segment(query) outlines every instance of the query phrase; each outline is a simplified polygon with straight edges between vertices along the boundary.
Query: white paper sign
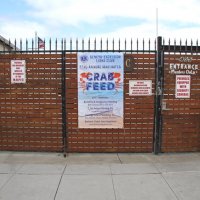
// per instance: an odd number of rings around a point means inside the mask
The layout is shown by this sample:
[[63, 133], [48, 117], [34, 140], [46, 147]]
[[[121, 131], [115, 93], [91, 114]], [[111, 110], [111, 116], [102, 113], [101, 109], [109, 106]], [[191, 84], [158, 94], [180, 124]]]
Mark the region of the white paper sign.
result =
[[26, 83], [26, 64], [25, 60], [11, 60], [11, 81], [12, 85], [14, 83]]
[[152, 81], [150, 80], [130, 80], [129, 83], [129, 95], [132, 96], [148, 96], [152, 95]]
[[190, 98], [190, 90], [191, 80], [191, 76], [189, 75], [176, 75], [176, 92], [175, 94], [176, 98]]

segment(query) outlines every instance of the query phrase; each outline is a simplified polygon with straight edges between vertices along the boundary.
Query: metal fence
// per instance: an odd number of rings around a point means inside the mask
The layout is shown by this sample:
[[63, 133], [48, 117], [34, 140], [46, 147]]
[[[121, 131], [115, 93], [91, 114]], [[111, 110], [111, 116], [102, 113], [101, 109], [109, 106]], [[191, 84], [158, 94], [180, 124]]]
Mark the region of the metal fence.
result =
[[[197, 41], [184, 42], [175, 40], [167, 42], [160, 37], [153, 41], [147, 40], [123, 40], [90, 40], [68, 40], [64, 39], [52, 41], [51, 39], [47, 40], [43, 40], [44, 44], [44, 48], [38, 48], [39, 43], [34, 40], [22, 42], [13, 41], [15, 48], [11, 51], [5, 51], [0, 52], [1, 96], [0, 100], [1, 108], [1, 135], [0, 150], [54, 151], [75, 152], [153, 152], [157, 153], [164, 152], [189, 151], [200, 151], [200, 89], [200, 66], [195, 70], [195, 74], [191, 76], [191, 99], [178, 99], [175, 97], [176, 87], [176, 74], [171, 73], [170, 68], [170, 63], [195, 65], [200, 65], [200, 48]], [[124, 52], [124, 129], [78, 129], [78, 122], [77, 77], [77, 54], [81, 52]], [[28, 83], [25, 85], [14, 85], [10, 83], [10, 61], [14, 59], [24, 59], [27, 63], [27, 69]], [[129, 80], [152, 80], [152, 96], [146, 97], [133, 97], [129, 96]]]
[[44, 52], [51, 51], [55, 52], [66, 51], [74, 52], [89, 51], [113, 51], [134, 52], [148, 52], [155, 51], [156, 49], [156, 40], [152, 41], [150, 39], [146, 40], [140, 40], [138, 39], [134, 40], [132, 39], [128, 40], [126, 39], [122, 41], [123, 40], [118, 40], [112, 39], [110, 42], [107, 38], [106, 40], [100, 39], [101, 40], [93, 39], [84, 39], [80, 40], [76, 39], [75, 40], [71, 39], [70, 40], [64, 39], [58, 39], [52, 40], [51, 38], [48, 40], [43, 40], [44, 47], [43, 48], [39, 48], [39, 46], [40, 42], [36, 40], [32, 39], [32, 40], [15, 40], [11, 42], [11, 40], [8, 41], [8, 44], [5, 42], [1, 43], [4, 47], [4, 52], [6, 52], [5, 48], [7, 44], [8, 45], [12, 46], [14, 51], [25, 52], [23, 51], [30, 52]]
[[[9, 40], [7, 41], [2, 40], [2, 44], [4, 51], [2, 52], [6, 52], [6, 45], [12, 46], [13, 51], [18, 51], [22, 52], [26, 51], [29, 52], [56, 51], [54, 52], [65, 51], [77, 52], [84, 51], [112, 51], [135, 52], [143, 52], [143, 51], [147, 52], [156, 51], [157, 47], [157, 40], [143, 39], [142, 40], [136, 39], [127, 39], [123, 40], [119, 39], [118, 40], [114, 39], [111, 40], [107, 39], [80, 39], [82, 40], [76, 39], [65, 39], [67, 38], [57, 39], [54, 40], [50, 38], [51, 39], [43, 39], [44, 48], [39, 48], [39, 42], [35, 39], [28, 40], [28, 39], [24, 40], [20, 39], [20, 40], [15, 39], [14, 41]], [[181, 40], [162, 39], [163, 50], [175, 53], [179, 52], [192, 53], [198, 53], [200, 49], [198, 40], [195, 41], [191, 40], [190, 41], [186, 40], [185, 41]]]

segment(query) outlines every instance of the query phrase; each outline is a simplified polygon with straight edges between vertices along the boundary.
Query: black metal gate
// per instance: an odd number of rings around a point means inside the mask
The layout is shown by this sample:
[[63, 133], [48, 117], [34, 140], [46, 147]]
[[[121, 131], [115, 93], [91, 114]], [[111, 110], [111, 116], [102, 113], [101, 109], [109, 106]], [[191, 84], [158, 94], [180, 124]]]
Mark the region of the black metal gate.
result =
[[[31, 44], [32, 48], [30, 51], [27, 42], [24, 47], [21, 40], [18, 48], [13, 51], [5, 51], [0, 52], [1, 97], [0, 100], [1, 110], [0, 123], [1, 127], [0, 142], [0, 150], [52, 151], [77, 152], [153, 152], [157, 153], [164, 152], [189, 151], [199, 151], [200, 147], [200, 75], [199, 69], [200, 57], [200, 48], [197, 43], [196, 45], [177, 45], [165, 44], [161, 37], [158, 37], [156, 42], [140, 43], [138, 41], [134, 44], [132, 40], [128, 43], [127, 41], [109, 42], [108, 40], [104, 43], [101, 39], [98, 45], [96, 40], [85, 42], [83, 39], [81, 43], [77, 40], [75, 42], [63, 40], [59, 45], [56, 39], [54, 47], [51, 40], [45, 43], [44, 49], [34, 49], [34, 43]], [[78, 129], [77, 71], [77, 54], [80, 52], [123, 52], [124, 54], [124, 128], [118, 129]], [[10, 84], [10, 64], [11, 60], [20, 60], [26, 60], [27, 72], [27, 84], [24, 85]], [[129, 96], [129, 81], [135, 80], [152, 80], [152, 96]], [[186, 77], [190, 77], [190, 98], [179, 98], [176, 96], [177, 86], [181, 82], [177, 82], [178, 75], [182, 75]], [[184, 69], [176, 70], [180, 66]], [[172, 65], [178, 67], [173, 69]], [[18, 45], [15, 40], [15, 47]]]

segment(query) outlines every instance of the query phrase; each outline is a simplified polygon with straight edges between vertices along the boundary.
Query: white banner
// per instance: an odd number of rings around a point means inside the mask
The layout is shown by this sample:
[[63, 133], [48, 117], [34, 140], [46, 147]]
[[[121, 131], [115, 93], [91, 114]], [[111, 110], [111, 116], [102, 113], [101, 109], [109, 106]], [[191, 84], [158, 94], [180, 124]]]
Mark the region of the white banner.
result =
[[26, 61], [24, 60], [11, 60], [11, 81], [12, 85], [14, 83], [26, 83]]
[[191, 76], [189, 75], [176, 75], [176, 88], [175, 97], [178, 98], [190, 98], [190, 94], [191, 80]]
[[78, 56], [78, 120], [79, 128], [123, 128], [123, 92], [124, 68], [123, 53], [79, 53]]

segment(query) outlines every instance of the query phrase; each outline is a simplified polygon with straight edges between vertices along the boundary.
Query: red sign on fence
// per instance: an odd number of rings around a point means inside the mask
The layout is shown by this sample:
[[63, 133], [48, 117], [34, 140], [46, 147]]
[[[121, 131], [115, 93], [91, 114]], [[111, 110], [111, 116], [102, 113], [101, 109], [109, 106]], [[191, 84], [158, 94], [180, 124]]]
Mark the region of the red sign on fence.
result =
[[191, 76], [189, 75], [176, 75], [176, 95], [175, 93], [176, 98], [190, 98], [190, 88]]

